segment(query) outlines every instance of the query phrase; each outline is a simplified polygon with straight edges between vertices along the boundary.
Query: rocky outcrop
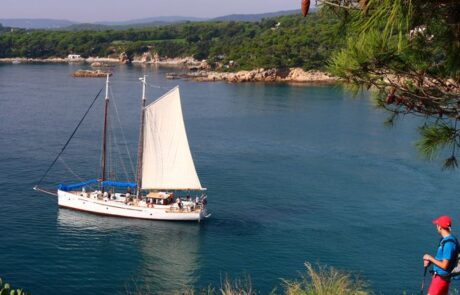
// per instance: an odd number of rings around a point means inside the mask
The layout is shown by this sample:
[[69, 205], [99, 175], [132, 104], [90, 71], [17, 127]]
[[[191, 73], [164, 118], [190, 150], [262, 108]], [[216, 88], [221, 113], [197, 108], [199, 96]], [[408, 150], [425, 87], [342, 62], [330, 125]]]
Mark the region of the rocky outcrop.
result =
[[183, 67], [187, 68], [192, 71], [201, 70], [205, 70], [210, 68], [206, 61], [206, 60], [201, 61], [197, 60], [192, 57], [177, 57], [175, 58], [161, 57], [156, 53], [152, 54], [151, 52], [146, 52], [142, 54], [134, 56], [132, 60], [132, 64], [151, 64], [164, 66], [177, 67]]
[[296, 82], [300, 83], [313, 82], [329, 82], [327, 83], [337, 82], [339, 79], [324, 72], [316, 71], [305, 71], [300, 68], [292, 68], [284, 70], [276, 69], [261, 69], [263, 68], [250, 71], [228, 72], [200, 71], [183, 75], [176, 75], [168, 74], [168, 78], [182, 78], [184, 77], [191, 78], [198, 81], [227, 81], [232, 83], [249, 82]]
[[290, 81], [297, 82], [310, 82], [315, 81], [313, 82], [330, 81], [336, 81], [339, 79], [336, 77], [334, 77], [324, 72], [316, 71], [304, 71], [303, 69], [299, 68], [294, 68], [292, 69], [291, 69], [288, 75], [285, 79]]
[[107, 67], [107, 65], [101, 62], [97, 61], [90, 64], [92, 65], [89, 66], [94, 67]]
[[84, 78], [103, 78], [107, 76], [107, 75], [111, 76], [112, 75], [111, 73], [99, 70], [93, 70], [95, 71], [89, 70], [76, 70], [72, 75], [73, 77]]
[[141, 55], [135, 55], [132, 60], [132, 63], [153, 63], [151, 62], [155, 59], [154, 58], [151, 53], [152, 52], [145, 52]]
[[112, 64], [126, 64], [131, 62], [137, 64], [153, 64], [162, 66], [181, 67], [187, 68], [194, 71], [201, 70], [207, 70], [210, 68], [208, 64], [205, 60], [201, 61], [197, 60], [192, 57], [183, 57], [173, 58], [161, 57], [156, 53], [146, 52], [140, 55], [134, 56], [132, 61], [129, 59], [127, 54], [124, 52], [118, 55], [114, 54], [107, 57], [91, 57], [78, 59], [78, 60], [66, 58], [53, 57], [49, 58], [0, 58], [0, 63], [54, 63], [87, 63], [94, 67], [105, 66]]
[[101, 63], [118, 63], [120, 59], [116, 58], [109, 58], [91, 57], [84, 59], [84, 58], [76, 60], [74, 59], [54, 57], [49, 58], [0, 58], [0, 63], [11, 63], [16, 61], [22, 63], [86, 63], [84, 62], [91, 64], [96, 62]]
[[130, 61], [126, 53], [124, 52], [122, 52], [119, 56], [118, 61], [119, 59], [119, 63], [124, 64], [126, 64], [130, 62]]
[[102, 57], [104, 58], [98, 57], [90, 57], [84, 60], [86, 63], [95, 64], [101, 64], [104, 66], [108, 64], [114, 64], [119, 63], [119, 59], [116, 57]]
[[55, 57], [57, 58], [42, 58], [44, 59], [38, 58], [0, 58], [0, 63], [11, 63], [15, 62], [26, 63], [66, 63], [71, 62], [66, 58], [59, 58]]
[[196, 66], [200, 66], [202, 62], [197, 60], [192, 57], [179, 57], [177, 58], [160, 58], [156, 59], [153, 63], [155, 64], [167, 66], [180, 66], [185, 67]]

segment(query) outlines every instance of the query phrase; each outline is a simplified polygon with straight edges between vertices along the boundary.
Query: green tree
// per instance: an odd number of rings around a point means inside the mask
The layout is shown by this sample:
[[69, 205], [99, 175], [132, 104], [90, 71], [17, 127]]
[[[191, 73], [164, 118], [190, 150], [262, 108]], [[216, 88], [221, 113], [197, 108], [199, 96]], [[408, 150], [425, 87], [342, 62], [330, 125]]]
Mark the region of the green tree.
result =
[[398, 117], [410, 114], [424, 118], [424, 124], [420, 128], [420, 139], [417, 144], [419, 151], [430, 159], [447, 152], [444, 168], [454, 168], [458, 166], [457, 158], [460, 145], [460, 124], [458, 124], [460, 107], [460, 1], [448, 0], [319, 0], [319, 4], [324, 4], [325, 8], [341, 16], [347, 38], [346, 46], [331, 57], [329, 69], [335, 74], [360, 87], [365, 87], [373, 90], [377, 104], [391, 113], [389, 120], [390, 124]]

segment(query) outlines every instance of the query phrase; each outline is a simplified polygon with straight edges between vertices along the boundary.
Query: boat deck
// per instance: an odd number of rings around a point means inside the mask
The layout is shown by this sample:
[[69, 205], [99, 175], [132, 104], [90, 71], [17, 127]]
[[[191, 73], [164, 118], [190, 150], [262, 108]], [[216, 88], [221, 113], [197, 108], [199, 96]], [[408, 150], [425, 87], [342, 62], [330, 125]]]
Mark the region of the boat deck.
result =
[[103, 204], [106, 206], [116, 207], [126, 209], [138, 210], [153, 209], [158, 209], [165, 210], [165, 212], [176, 213], [188, 213], [192, 212], [199, 213], [203, 206], [201, 203], [197, 203], [192, 201], [181, 200], [182, 208], [180, 208], [177, 202], [174, 202], [166, 205], [149, 203], [144, 200], [146, 199], [138, 200], [129, 195], [119, 193], [115, 193], [108, 196], [104, 196], [101, 192], [95, 192], [69, 191], [66, 193], [70, 193], [79, 197], [80, 200], [85, 201], [90, 201], [96, 203]]

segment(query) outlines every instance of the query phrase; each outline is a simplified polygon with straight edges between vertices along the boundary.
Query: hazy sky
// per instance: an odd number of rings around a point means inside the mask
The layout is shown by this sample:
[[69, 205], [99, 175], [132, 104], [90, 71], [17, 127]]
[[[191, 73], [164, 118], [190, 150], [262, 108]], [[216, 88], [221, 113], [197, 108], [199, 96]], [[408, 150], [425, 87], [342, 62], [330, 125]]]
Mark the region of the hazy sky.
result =
[[286, 10], [295, 9], [300, 7], [300, 0], [229, 0], [225, 1], [221, 0], [72, 0], [0, 0], [0, 18], [41, 18], [64, 19], [89, 22], [113, 20], [127, 20], [157, 16], [178, 16], [211, 17], [219, 16], [236, 13], [241, 14], [271, 12], [282, 10]]

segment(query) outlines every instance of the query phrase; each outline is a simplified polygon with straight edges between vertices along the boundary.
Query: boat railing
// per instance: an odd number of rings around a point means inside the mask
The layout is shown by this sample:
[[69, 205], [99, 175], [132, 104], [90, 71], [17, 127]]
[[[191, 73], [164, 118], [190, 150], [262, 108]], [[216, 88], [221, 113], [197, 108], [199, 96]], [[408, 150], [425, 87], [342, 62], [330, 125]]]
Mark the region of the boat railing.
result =
[[193, 206], [184, 206], [181, 208], [175, 206], [171, 206], [168, 211], [171, 212], [182, 213], [193, 212], [201, 209], [202, 208], [201, 205], [197, 205]]

